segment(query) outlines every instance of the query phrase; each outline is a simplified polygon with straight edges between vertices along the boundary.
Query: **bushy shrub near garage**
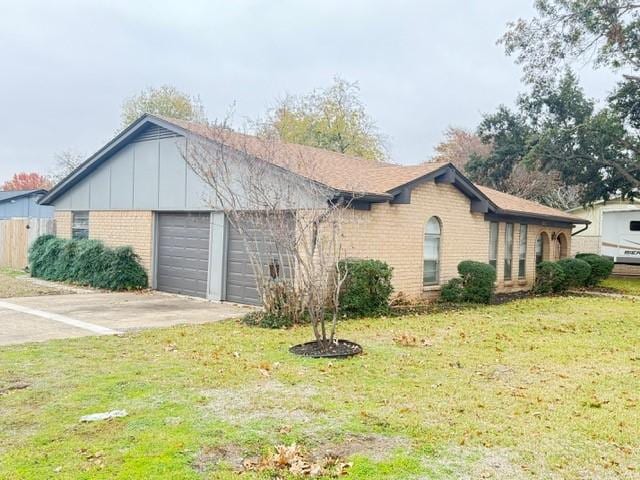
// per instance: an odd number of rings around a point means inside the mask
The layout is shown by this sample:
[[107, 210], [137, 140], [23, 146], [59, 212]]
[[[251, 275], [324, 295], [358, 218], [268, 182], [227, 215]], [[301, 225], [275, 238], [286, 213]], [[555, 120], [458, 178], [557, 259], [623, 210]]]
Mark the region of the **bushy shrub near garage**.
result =
[[50, 240], [56, 237], [53, 235], [42, 235], [35, 240], [32, 244], [29, 251], [29, 263], [31, 274], [36, 277], [42, 277], [45, 269], [47, 265], [46, 258], [44, 254], [44, 245], [48, 243]]
[[346, 276], [340, 294], [340, 310], [346, 316], [357, 317], [383, 315], [388, 313], [390, 298], [393, 288], [391, 283], [392, 269], [388, 264], [382, 261], [370, 259], [347, 259], [340, 262], [338, 267], [341, 274]]
[[534, 293], [541, 294], [560, 293], [564, 291], [568, 288], [567, 278], [565, 272], [558, 262], [546, 261], [541, 261], [536, 268], [536, 278], [533, 290]]
[[575, 287], [583, 287], [586, 285], [587, 281], [591, 274], [591, 268], [590, 264], [583, 260], [575, 258], [565, 258], [557, 261], [557, 264], [563, 269], [566, 279], [566, 284], [568, 288]]
[[586, 286], [594, 286], [611, 275], [614, 267], [614, 261], [609, 257], [593, 254], [579, 254], [575, 257], [586, 262], [591, 266], [591, 272], [586, 282]]
[[112, 290], [129, 290], [143, 288], [148, 285], [147, 274], [139, 262], [139, 258], [130, 247], [123, 247], [112, 249], [105, 247], [101, 242], [93, 240], [66, 240], [50, 235], [46, 235], [35, 240], [29, 251], [30, 270], [32, 276], [48, 280], [73, 282], [73, 283]]

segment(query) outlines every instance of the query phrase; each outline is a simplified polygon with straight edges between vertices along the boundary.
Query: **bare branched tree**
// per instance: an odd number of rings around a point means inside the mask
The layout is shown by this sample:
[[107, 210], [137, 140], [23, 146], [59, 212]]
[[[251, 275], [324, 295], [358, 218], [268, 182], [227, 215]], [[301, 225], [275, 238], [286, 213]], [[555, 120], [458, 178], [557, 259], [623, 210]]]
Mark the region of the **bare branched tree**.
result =
[[579, 185], [567, 185], [562, 182], [560, 173], [556, 171], [544, 172], [537, 169], [530, 169], [526, 166], [522, 164], [518, 164], [513, 169], [510, 175], [505, 181], [504, 188], [507, 193], [526, 199], [536, 201], [555, 208], [565, 210], [579, 205], [583, 191], [583, 187]]
[[73, 149], [67, 149], [60, 152], [55, 155], [55, 163], [54, 167], [50, 173], [49, 177], [53, 184], [56, 184], [69, 175], [73, 171], [83, 162], [85, 158], [83, 154]]
[[[339, 293], [347, 273], [338, 267], [345, 254], [342, 242], [342, 227], [348, 216], [352, 215], [349, 205], [353, 199], [352, 195], [339, 194], [317, 181], [317, 165], [313, 150], [304, 152], [274, 139], [244, 135], [231, 131], [224, 123], [199, 126], [199, 134], [188, 139], [183, 155], [186, 161], [207, 185], [210, 195], [209, 202], [212, 209], [225, 212], [230, 225], [241, 237], [255, 277], [258, 290], [266, 313], [286, 316], [299, 323], [305, 315], [309, 316], [319, 348], [327, 348], [334, 342], [339, 309]], [[326, 317], [331, 318], [331, 324], [327, 326]]]

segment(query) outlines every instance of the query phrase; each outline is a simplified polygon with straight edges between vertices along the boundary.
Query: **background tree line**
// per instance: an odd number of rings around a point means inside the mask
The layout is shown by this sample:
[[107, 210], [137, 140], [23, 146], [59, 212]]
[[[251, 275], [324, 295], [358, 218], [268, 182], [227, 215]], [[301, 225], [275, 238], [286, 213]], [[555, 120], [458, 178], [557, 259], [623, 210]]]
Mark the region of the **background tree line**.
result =
[[[523, 66], [525, 91], [517, 98], [514, 107], [499, 106], [495, 112], [485, 114], [477, 129], [448, 128], [430, 161], [450, 161], [480, 184], [563, 209], [616, 195], [636, 199], [640, 186], [640, 81], [640, 4], [622, 0], [535, 0], [536, 16], [528, 21], [520, 19], [510, 23], [499, 43]], [[289, 142], [303, 144], [378, 161], [389, 161], [387, 139], [378, 129], [361, 99], [358, 84], [336, 77], [331, 85], [306, 94], [285, 96], [252, 127], [256, 133]], [[208, 122], [200, 97], [190, 95], [168, 85], [149, 88], [125, 100], [122, 107], [121, 129], [145, 112], [199, 122]], [[600, 104], [586, 96], [570, 66], [576, 60], [620, 72], [620, 81]], [[80, 164], [84, 156], [71, 150], [58, 153], [56, 166], [47, 178], [42, 177], [42, 184], [58, 182]], [[4, 188], [23, 184], [15, 180]]]

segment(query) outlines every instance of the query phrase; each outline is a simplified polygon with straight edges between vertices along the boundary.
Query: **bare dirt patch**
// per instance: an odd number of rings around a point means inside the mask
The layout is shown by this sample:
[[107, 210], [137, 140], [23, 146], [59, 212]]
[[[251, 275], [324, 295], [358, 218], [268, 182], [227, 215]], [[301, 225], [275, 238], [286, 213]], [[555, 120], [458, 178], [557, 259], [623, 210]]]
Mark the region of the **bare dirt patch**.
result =
[[211, 447], [206, 447], [201, 450], [192, 464], [194, 469], [201, 473], [214, 469], [223, 464], [238, 472], [243, 470], [243, 462], [245, 458], [245, 454], [242, 448], [237, 445], [231, 444], [227, 445]]
[[328, 442], [318, 445], [311, 449], [310, 453], [313, 458], [319, 459], [327, 457], [342, 458], [349, 458], [356, 455], [366, 457], [377, 462], [388, 459], [398, 449], [411, 449], [411, 443], [408, 438], [397, 436], [388, 436], [376, 434], [347, 434], [342, 440], [335, 442]]
[[318, 414], [313, 412], [312, 398], [316, 393], [316, 389], [308, 385], [287, 385], [274, 380], [268, 380], [232, 389], [213, 389], [202, 392], [209, 400], [205, 407], [207, 412], [225, 421], [235, 424], [243, 424], [249, 421], [271, 419], [291, 423], [305, 423], [318, 418]]

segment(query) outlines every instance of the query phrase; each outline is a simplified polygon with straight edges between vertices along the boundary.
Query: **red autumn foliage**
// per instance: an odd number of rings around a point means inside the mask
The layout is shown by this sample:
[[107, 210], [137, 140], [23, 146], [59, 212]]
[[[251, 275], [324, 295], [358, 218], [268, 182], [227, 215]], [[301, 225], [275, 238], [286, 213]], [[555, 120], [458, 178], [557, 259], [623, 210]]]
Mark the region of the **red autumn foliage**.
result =
[[13, 175], [12, 179], [4, 183], [0, 188], [3, 191], [16, 191], [25, 190], [44, 189], [48, 189], [52, 186], [50, 180], [44, 176], [34, 172], [30, 173], [25, 172], [21, 172]]

